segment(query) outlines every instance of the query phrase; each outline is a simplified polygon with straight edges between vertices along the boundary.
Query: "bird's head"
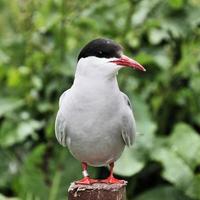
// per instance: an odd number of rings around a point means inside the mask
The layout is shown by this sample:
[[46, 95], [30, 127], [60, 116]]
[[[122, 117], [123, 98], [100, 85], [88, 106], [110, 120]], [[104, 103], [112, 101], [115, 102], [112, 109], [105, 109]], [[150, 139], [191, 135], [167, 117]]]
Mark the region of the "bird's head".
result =
[[128, 57], [123, 54], [123, 49], [120, 45], [109, 39], [100, 38], [98, 39], [93, 40], [84, 46], [80, 53], [78, 57], [77, 72], [83, 74], [81, 75], [97, 77], [107, 76], [111, 76], [115, 75], [118, 71], [120, 69], [126, 67], [128, 67], [143, 71], [146, 71], [144, 67], [136, 61]]

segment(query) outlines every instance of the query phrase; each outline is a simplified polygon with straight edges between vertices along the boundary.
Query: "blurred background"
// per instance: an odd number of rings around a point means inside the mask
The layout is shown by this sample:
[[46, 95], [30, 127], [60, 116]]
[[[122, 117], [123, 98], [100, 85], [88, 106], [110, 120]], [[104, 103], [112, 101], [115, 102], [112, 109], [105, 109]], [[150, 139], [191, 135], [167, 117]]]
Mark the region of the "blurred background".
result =
[[[85, 0], [48, 0], [44, 1], [36, 0], [0, 0], [0, 199], [25, 200], [66, 200], [67, 189], [72, 181], [81, 178], [81, 170], [80, 163], [71, 156], [67, 149], [60, 146], [55, 139], [54, 130], [55, 117], [58, 107], [58, 100], [61, 93], [72, 85], [77, 56], [82, 46], [91, 40], [98, 37], [106, 37], [114, 40], [124, 46], [125, 53], [139, 62], [148, 70], [144, 73], [126, 69], [120, 71], [118, 79], [121, 90], [127, 93], [132, 102], [138, 129], [138, 134], [134, 147], [126, 150], [116, 165], [115, 172], [118, 178], [128, 179], [127, 195], [129, 200], [200, 200], [200, 52], [200, 0], [103, 0], [99, 1]], [[108, 175], [108, 168], [95, 168], [90, 167], [89, 171], [92, 177], [104, 177]]]

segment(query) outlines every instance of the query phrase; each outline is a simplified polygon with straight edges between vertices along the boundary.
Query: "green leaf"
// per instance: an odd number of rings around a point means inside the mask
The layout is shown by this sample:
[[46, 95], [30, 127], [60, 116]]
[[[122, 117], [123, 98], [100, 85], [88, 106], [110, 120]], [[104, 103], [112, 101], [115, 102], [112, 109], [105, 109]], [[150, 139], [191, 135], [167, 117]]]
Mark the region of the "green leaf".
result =
[[11, 197], [7, 197], [2, 194], [0, 194], [0, 200], [21, 200], [19, 198]]
[[179, 189], [183, 190], [183, 191], [187, 189], [189, 185], [190, 185], [193, 178], [193, 173], [189, 166], [178, 156], [172, 151], [171, 150], [167, 148], [161, 147], [162, 148], [158, 148], [151, 152], [152, 159], [161, 163], [163, 167], [163, 171], [162, 174], [163, 178], [176, 185]]
[[28, 195], [29, 196], [33, 196], [34, 199], [48, 199], [48, 190], [47, 186], [45, 182], [45, 174], [43, 170], [42, 171], [43, 162], [43, 158], [45, 151], [46, 147], [44, 145], [40, 145], [36, 147], [28, 154], [28, 155], [25, 160], [22, 167], [21, 166], [20, 174], [18, 178], [15, 182], [15, 191], [22, 199], [26, 199]]
[[0, 117], [7, 114], [9, 112], [11, 112], [15, 110], [16, 109], [20, 108], [24, 103], [24, 101], [20, 99], [10, 98], [2, 98], [1, 96], [0, 101]]
[[170, 141], [169, 140], [172, 150], [178, 155], [193, 169], [195, 169], [196, 166], [200, 164], [200, 137], [196, 131], [186, 124], [182, 123], [180, 123], [176, 125], [169, 139]]
[[25, 120], [27, 121], [23, 121], [17, 125], [8, 121], [5, 121], [2, 126], [2, 128], [0, 131], [0, 144], [5, 147], [10, 146], [17, 143], [21, 142], [27, 138], [27, 136], [34, 136], [36, 130], [40, 129], [42, 127], [43, 123], [35, 120]]
[[[149, 113], [148, 105], [143, 101], [141, 97], [139, 97], [136, 95], [132, 96], [130, 96], [131, 98], [130, 97], [133, 107], [133, 112], [135, 117], [137, 130], [136, 139], [136, 143], [135, 141], [136, 148], [146, 150], [147, 152], [154, 147], [154, 139], [155, 137], [154, 132], [155, 132], [157, 127], [155, 123], [151, 118], [150, 111]], [[148, 144], [147, 142], [148, 140]]]
[[137, 4], [137, 9], [135, 11], [133, 16], [132, 17], [132, 23], [134, 26], [139, 25], [141, 25], [145, 21], [148, 16], [148, 15], [151, 11], [159, 2], [159, 0], [146, 1], [144, 0], [145, 1], [140, 1], [138, 5]]
[[56, 200], [57, 198], [57, 196], [59, 192], [61, 180], [62, 176], [61, 178], [61, 172], [59, 171], [57, 172], [56, 172], [54, 176], [52, 185], [49, 195], [49, 200]]
[[12, 182], [18, 171], [18, 167], [19, 163], [18, 164], [17, 159], [16, 157], [12, 151], [7, 149], [3, 150], [5, 149], [0, 148], [0, 160], [3, 162], [0, 162], [0, 172], [2, 172], [1, 175], [0, 184], [0, 188], [4, 188], [8, 186], [8, 185], [12, 185]]
[[143, 52], [140, 53], [134, 58], [140, 63], [148, 64], [154, 62], [154, 59], [149, 53]]
[[156, 51], [152, 51], [152, 57], [154, 58], [154, 62], [162, 69], [167, 70], [169, 70], [169, 68], [172, 64], [171, 59], [168, 54], [166, 50], [164, 49], [157, 49]]
[[171, 186], [161, 186], [163, 187], [158, 187], [147, 191], [135, 198], [132, 199], [135, 200], [166, 200], [191, 200], [189, 199], [191, 198], [187, 197], [179, 191], [173, 187]]
[[171, 7], [177, 9], [182, 7], [184, 3], [184, 0], [168, 0], [169, 3]]
[[137, 173], [144, 167], [145, 163], [144, 159], [139, 153], [139, 152], [134, 150], [134, 148], [125, 148], [123, 154], [117, 162], [116, 162], [114, 170], [115, 173], [124, 176], [131, 176]]
[[149, 36], [149, 40], [152, 44], [156, 45], [163, 41], [164, 40], [169, 40], [169, 35], [164, 30], [160, 29], [152, 29], [151, 31], [150, 29]]
[[10, 59], [8, 55], [0, 49], [0, 64], [2, 64], [3, 62], [3, 64], [8, 62]]
[[186, 194], [192, 198], [197, 199], [199, 200], [200, 198], [200, 175], [196, 175], [189, 186], [186, 192]]

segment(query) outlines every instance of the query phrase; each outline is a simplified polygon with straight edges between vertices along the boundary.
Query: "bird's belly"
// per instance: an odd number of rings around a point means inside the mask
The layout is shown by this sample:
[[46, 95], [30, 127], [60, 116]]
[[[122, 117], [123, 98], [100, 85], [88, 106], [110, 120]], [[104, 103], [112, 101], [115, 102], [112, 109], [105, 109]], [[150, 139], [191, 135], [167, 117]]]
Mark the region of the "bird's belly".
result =
[[120, 134], [116, 134], [111, 132], [104, 132], [102, 133], [100, 132], [105, 130], [100, 130], [97, 134], [93, 132], [81, 132], [79, 136], [69, 135], [70, 144], [68, 146], [70, 151], [74, 157], [82, 162], [85, 162], [92, 166], [104, 166], [112, 162], [115, 162], [120, 156], [125, 146], [122, 138]]
[[89, 165], [96, 166], [103, 166], [115, 161], [119, 158], [124, 148], [125, 144], [122, 137], [120, 124], [118, 120], [118, 117], [114, 116], [102, 116], [102, 114], [97, 112], [95, 113], [79, 112], [78, 116], [77, 114], [72, 114], [69, 119], [67, 127], [68, 147], [71, 152], [75, 158], [83, 162], [87, 162]]

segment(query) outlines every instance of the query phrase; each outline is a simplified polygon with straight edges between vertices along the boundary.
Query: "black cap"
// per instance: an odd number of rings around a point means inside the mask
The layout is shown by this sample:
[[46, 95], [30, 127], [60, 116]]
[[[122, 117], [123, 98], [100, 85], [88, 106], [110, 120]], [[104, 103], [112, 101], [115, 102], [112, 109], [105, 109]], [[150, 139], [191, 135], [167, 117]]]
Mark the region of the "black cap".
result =
[[79, 54], [78, 59], [79, 62], [79, 59], [84, 58], [91, 56], [95, 56], [101, 58], [112, 58], [114, 57], [119, 58], [121, 57], [121, 53], [123, 49], [120, 45], [109, 39], [102, 38], [98, 38], [98, 39], [93, 40], [90, 42], [84, 47], [83, 48]]

